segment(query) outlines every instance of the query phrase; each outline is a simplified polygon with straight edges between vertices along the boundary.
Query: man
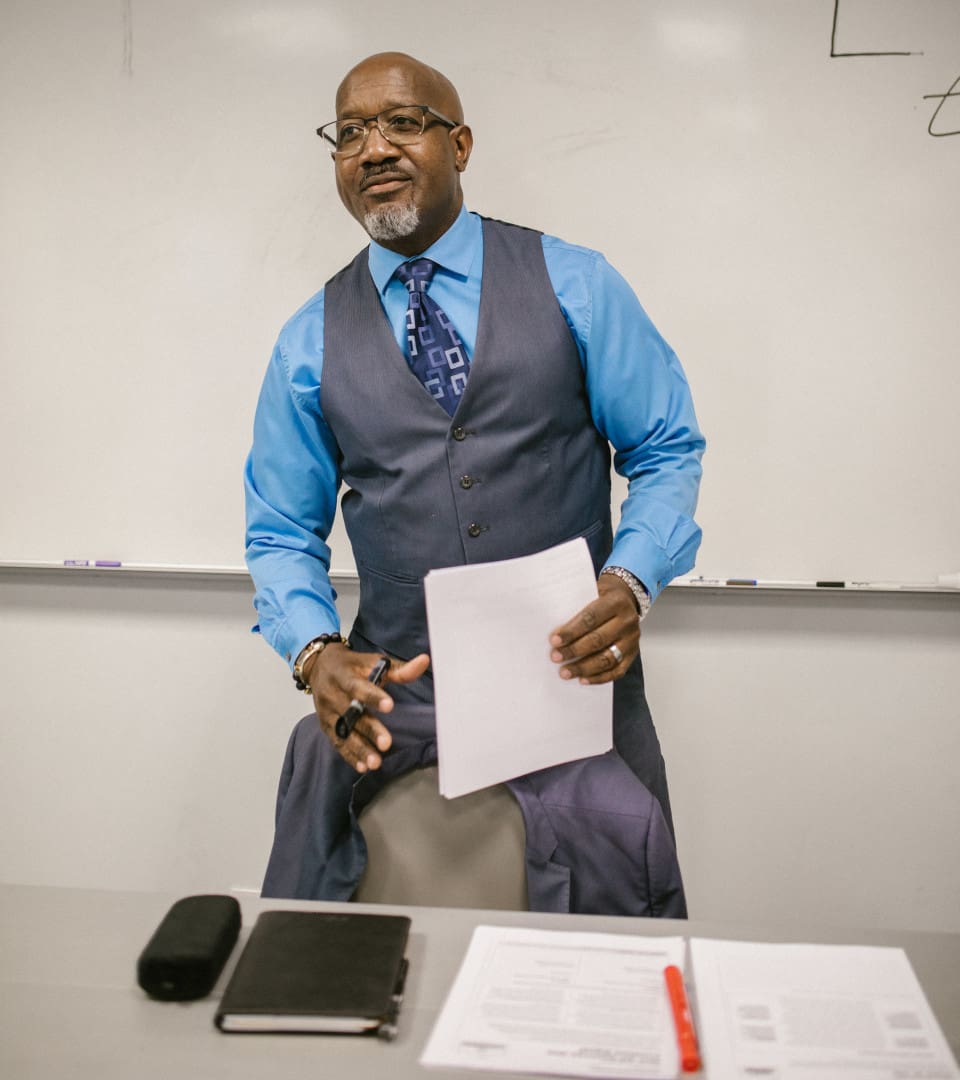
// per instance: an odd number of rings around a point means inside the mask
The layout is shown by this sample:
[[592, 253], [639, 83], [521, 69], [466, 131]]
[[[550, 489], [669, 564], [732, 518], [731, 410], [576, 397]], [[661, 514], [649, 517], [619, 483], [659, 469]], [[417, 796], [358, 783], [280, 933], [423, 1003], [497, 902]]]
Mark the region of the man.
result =
[[[393, 775], [437, 760], [422, 579], [432, 567], [519, 557], [583, 535], [598, 570], [598, 598], [549, 635], [549, 649], [560, 678], [614, 684], [614, 752], [511, 781], [524, 817], [530, 908], [681, 916], [685, 914], [662, 757], [646, 704], [639, 653], [640, 620], [669, 579], [692, 568], [701, 533], [693, 520], [703, 447], [682, 369], [621, 277], [597, 253], [466, 212], [460, 182], [474, 143], [457, 92], [445, 76], [407, 55], [386, 52], [366, 58], [348, 73], [337, 91], [336, 120], [318, 130], [331, 146], [339, 197], [374, 242], [285, 324], [264, 381], [246, 473], [248, 564], [257, 589], [259, 628], [313, 698], [314, 714], [301, 721], [291, 736], [280, 784], [275, 841], [263, 894], [341, 899], [351, 896], [366, 862], [356, 814]], [[360, 576], [360, 609], [348, 642], [341, 641], [326, 544], [342, 480], [348, 489], [341, 506]], [[610, 526], [609, 445], [631, 484], [615, 539]], [[335, 722], [354, 699], [367, 709], [350, 734], [339, 737]], [[380, 654], [392, 658], [383, 689], [367, 680]]]

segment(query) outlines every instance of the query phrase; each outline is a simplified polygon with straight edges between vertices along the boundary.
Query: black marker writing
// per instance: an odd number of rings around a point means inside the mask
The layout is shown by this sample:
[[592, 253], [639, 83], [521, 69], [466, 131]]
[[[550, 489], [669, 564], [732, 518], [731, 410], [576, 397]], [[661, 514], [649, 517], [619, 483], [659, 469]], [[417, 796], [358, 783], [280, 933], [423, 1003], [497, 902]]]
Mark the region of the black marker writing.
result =
[[932, 94], [924, 95], [924, 99], [938, 99], [938, 104], [928, 124], [928, 132], [931, 136], [940, 137], [956, 135], [960, 134], [960, 128], [952, 130], [938, 131], [933, 130], [935, 122], [945, 102], [950, 98], [960, 99], [960, 90], [958, 86], [960, 81], [959, 75], [945, 94]]
[[851, 51], [837, 52], [836, 47], [836, 39], [840, 0], [835, 0], [834, 7], [830, 54], [831, 58], [868, 57], [897, 56], [905, 56], [918, 55], [917, 53], [908, 51]]

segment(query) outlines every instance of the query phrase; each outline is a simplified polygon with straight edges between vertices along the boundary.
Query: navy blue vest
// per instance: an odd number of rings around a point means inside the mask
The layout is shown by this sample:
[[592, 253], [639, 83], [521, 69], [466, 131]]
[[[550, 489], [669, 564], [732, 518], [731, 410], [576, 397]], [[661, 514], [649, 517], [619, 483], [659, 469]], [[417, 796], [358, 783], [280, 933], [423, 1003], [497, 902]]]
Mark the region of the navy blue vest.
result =
[[[363, 252], [326, 286], [321, 408], [339, 447], [346, 484], [343, 512], [360, 576], [360, 609], [351, 635], [358, 648], [384, 650], [403, 658], [428, 649], [422, 580], [430, 568], [522, 556], [579, 536], [586, 536], [598, 571], [611, 548], [609, 448], [592, 424], [579, 355], [549, 280], [538, 232], [484, 220], [484, 270], [477, 341], [466, 391], [452, 420], [434, 401], [408, 368], [384, 313]], [[673, 839], [664, 765], [644, 694], [640, 657], [614, 686], [614, 742], [617, 752], [541, 771], [509, 782], [525, 818], [528, 893], [532, 910], [684, 916], [686, 909]], [[395, 741], [382, 769], [358, 778], [323, 735], [312, 713], [297, 725], [291, 738], [278, 795], [276, 838], [262, 894], [344, 900], [351, 897], [365, 865], [366, 851], [356, 813], [384, 782], [412, 767], [437, 760], [429, 678], [390, 688], [398, 706], [389, 718]]]
[[341, 507], [361, 581], [356, 631], [379, 648], [402, 658], [429, 651], [422, 582], [429, 569], [524, 556], [579, 536], [586, 537], [598, 572], [611, 548], [609, 447], [592, 422], [580, 356], [551, 285], [538, 232], [487, 219], [483, 220], [484, 266], [477, 338], [467, 387], [453, 419], [425, 392], [400, 351], [369, 273], [366, 248], [324, 287], [324, 359], [320, 391], [322, 412], [338, 444], [346, 490]]

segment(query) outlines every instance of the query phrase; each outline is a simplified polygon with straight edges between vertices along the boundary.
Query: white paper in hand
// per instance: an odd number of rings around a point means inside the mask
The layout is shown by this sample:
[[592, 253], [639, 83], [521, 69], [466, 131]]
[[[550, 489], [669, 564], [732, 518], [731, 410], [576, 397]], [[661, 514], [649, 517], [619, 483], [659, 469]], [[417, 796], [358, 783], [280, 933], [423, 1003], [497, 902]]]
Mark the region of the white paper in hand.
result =
[[455, 797], [553, 765], [606, 752], [612, 745], [612, 683], [588, 687], [559, 677], [559, 666], [550, 659], [549, 634], [597, 597], [596, 579], [586, 542], [581, 538], [528, 557], [431, 571], [424, 580], [435, 694], [440, 794]]

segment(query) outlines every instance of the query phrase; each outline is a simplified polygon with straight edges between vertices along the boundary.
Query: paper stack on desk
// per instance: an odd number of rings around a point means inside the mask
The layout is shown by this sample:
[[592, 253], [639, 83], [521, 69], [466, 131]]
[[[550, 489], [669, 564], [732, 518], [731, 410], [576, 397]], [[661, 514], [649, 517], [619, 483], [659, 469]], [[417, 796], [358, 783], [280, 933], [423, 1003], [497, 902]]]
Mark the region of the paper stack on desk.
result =
[[702, 1045], [710, 1076], [727, 1078], [801, 1080], [842, 1078], [849, 1080], [949, 1080], [960, 1076], [948, 1046], [903, 949], [865, 946], [757, 943], [692, 938], [690, 948]]
[[[672, 964], [683, 969], [685, 948], [683, 938], [478, 926], [420, 1060], [425, 1065], [550, 1075], [631, 1080], [672, 1080], [680, 1074], [677, 1028], [669, 1004], [663, 969]], [[758, 943], [692, 938], [687, 968], [705, 1077], [714, 1080], [956, 1080], [960, 1075], [945, 1039], [902, 948]]]
[[678, 1075], [678, 1046], [663, 975], [666, 965], [683, 965], [684, 943], [681, 937], [650, 938], [628, 935], [478, 926], [458, 975], [421, 1058], [422, 1064], [577, 1077], [611, 1077], [671, 1080]]

